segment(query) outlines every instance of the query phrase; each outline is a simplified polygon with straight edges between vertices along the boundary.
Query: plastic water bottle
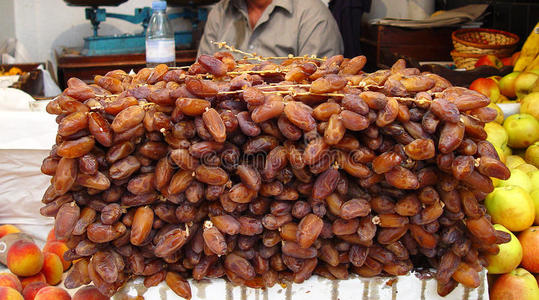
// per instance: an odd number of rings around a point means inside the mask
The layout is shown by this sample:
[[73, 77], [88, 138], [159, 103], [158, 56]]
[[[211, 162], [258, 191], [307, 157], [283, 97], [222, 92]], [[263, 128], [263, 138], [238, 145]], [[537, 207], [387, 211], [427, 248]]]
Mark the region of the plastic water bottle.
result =
[[154, 1], [152, 4], [152, 9], [153, 13], [149, 22], [146, 34], [146, 63], [148, 67], [153, 67], [159, 64], [165, 64], [169, 66], [175, 66], [175, 46], [174, 31], [173, 31], [166, 14], [166, 1]]

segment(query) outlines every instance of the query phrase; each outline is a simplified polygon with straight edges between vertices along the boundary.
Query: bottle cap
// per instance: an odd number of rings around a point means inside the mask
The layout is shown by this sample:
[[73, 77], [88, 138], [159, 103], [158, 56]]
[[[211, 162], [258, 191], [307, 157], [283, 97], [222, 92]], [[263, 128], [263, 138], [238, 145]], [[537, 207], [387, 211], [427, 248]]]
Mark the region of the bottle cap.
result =
[[152, 4], [152, 10], [165, 10], [167, 6], [167, 5], [166, 1], [153, 1]]

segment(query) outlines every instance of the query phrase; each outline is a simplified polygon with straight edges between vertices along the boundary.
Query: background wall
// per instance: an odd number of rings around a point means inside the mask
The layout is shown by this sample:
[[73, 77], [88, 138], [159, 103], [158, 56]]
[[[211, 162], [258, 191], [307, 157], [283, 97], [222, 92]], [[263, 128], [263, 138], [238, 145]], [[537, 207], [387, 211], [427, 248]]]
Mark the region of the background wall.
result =
[[[14, 37], [26, 48], [32, 61], [54, 61], [54, 51], [60, 51], [62, 47], [83, 47], [83, 38], [93, 34], [90, 22], [85, 19], [84, 7], [75, 7], [69, 6], [62, 0], [0, 0], [0, 9], [2, 17], [0, 19], [0, 46], [8, 37]], [[142, 31], [142, 26], [116, 19], [108, 19], [100, 25], [99, 35], [104, 35], [130, 33], [137, 33]], [[117, 7], [106, 7], [107, 12], [130, 14], [134, 14], [134, 9], [151, 5], [152, 0], [130, 0]], [[180, 20], [174, 20], [173, 25], [177, 30], [185, 30], [190, 28], [189, 24]], [[168, 12], [177, 11], [177, 8], [171, 8]]]

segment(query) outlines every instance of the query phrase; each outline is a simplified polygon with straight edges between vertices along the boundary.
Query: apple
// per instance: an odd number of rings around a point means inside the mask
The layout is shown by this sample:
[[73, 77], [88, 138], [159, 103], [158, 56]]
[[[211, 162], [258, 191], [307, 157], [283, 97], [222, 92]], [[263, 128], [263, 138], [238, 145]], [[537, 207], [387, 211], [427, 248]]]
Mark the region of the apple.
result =
[[536, 83], [539, 78], [539, 75], [533, 72], [527, 71], [519, 74], [515, 80], [515, 91], [517, 98], [522, 98], [533, 90]]
[[521, 265], [527, 270], [533, 273], [539, 273], [539, 226], [533, 226], [520, 233], [518, 237], [522, 247], [522, 255], [523, 253]]
[[490, 78], [478, 78], [471, 83], [469, 89], [471, 89], [481, 93], [482, 94], [490, 98], [491, 102], [497, 102], [500, 95], [500, 91], [498, 85], [494, 79]]
[[525, 160], [529, 163], [539, 168], [539, 141], [538, 141], [528, 147], [525, 152]]
[[485, 65], [492, 66], [499, 69], [503, 67], [503, 64], [501, 60], [497, 57], [491, 54], [486, 55], [482, 56], [481, 56], [475, 64], [475, 67], [480, 67], [478, 66]]
[[[539, 171], [533, 171], [527, 174], [530, 179], [532, 184], [532, 192], [536, 190], [539, 190]], [[537, 209], [539, 209], [539, 206], [537, 206]]]
[[523, 113], [532, 115], [533, 116], [537, 119], [539, 120], [539, 92], [534, 92], [527, 95], [523, 98], [521, 100], [520, 113], [523, 114]]
[[486, 107], [489, 107], [495, 109], [497, 113], [497, 116], [496, 119], [493, 121], [499, 124], [502, 124], [504, 120], [504, 116], [503, 112], [499, 106], [496, 103], [492, 102]]
[[539, 225], [539, 189], [535, 190], [533, 190], [530, 194], [530, 196], [532, 199], [534, 203], [535, 209], [535, 214], [534, 225]]
[[513, 66], [513, 58], [511, 57], [505, 57], [500, 59], [504, 66]]
[[539, 122], [532, 115], [526, 114], [515, 114], [508, 117], [503, 124], [503, 126], [507, 132], [508, 136], [508, 140], [507, 144], [512, 148], [525, 148], [539, 140]]
[[492, 219], [492, 223], [501, 224], [509, 230], [514, 231], [521, 231], [526, 229], [533, 224], [535, 217], [535, 207], [532, 199], [526, 190], [518, 186], [504, 186], [502, 187], [496, 187], [493, 192], [487, 195], [484, 203], [488, 213]]
[[517, 155], [508, 155], [510, 156], [506, 156], [506, 160], [505, 163], [508, 168], [512, 170], [522, 164], [525, 164], [526, 162], [523, 158]]
[[504, 76], [499, 82], [499, 87], [501, 94], [505, 96], [510, 98], [514, 98], [516, 97], [515, 88], [515, 81], [518, 76], [521, 72], [515, 71]]
[[508, 243], [500, 244], [499, 247], [500, 250], [498, 254], [494, 255], [487, 255], [486, 258], [488, 262], [487, 270], [489, 274], [500, 274], [507, 273], [517, 268], [520, 263], [522, 259], [522, 248], [519, 241], [513, 233], [500, 224], [494, 224], [493, 227], [497, 230], [503, 231], [509, 233], [511, 237], [511, 239]]
[[531, 180], [525, 172], [519, 169], [511, 169], [511, 173], [510, 177], [506, 180], [500, 180], [498, 184], [499, 184], [500, 187], [509, 186], [518, 186], [525, 190], [528, 193], [532, 191], [532, 184]]
[[[526, 163], [520, 165], [515, 168], [516, 169], [520, 170], [527, 174], [529, 177], [531, 172], [539, 170], [533, 165]], [[532, 189], [533, 191], [533, 188]]]
[[504, 159], [503, 161], [505, 164], [505, 157], [512, 155], [512, 150], [511, 148], [506, 145], [508, 144], [505, 144], [501, 146], [501, 149], [504, 155]]
[[517, 63], [516, 62], [520, 56], [521, 52], [520, 51], [513, 53], [514, 54], [510, 57], [512, 57], [512, 64], [513, 66]]
[[490, 122], [485, 124], [484, 129], [487, 133], [487, 141], [488, 141], [495, 146], [500, 147], [503, 145], [507, 144], [509, 137], [504, 127], [501, 125], [495, 122]]
[[490, 297], [490, 300], [535, 300], [539, 299], [539, 287], [537, 282], [532, 274], [523, 268], [518, 268], [510, 272], [502, 275], [501, 275], [492, 286], [492, 287], [489, 293]]

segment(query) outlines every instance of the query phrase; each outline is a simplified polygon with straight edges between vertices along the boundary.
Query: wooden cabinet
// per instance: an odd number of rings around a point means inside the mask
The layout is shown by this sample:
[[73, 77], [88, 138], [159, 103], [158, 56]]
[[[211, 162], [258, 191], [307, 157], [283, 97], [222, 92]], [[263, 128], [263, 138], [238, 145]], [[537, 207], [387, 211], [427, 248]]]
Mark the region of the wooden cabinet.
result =
[[[87, 82], [93, 81], [94, 75], [103, 75], [111, 70], [121, 69], [127, 72], [131, 70], [137, 71], [146, 66], [145, 56], [144, 52], [139, 54], [130, 54], [112, 55], [94, 56], [72, 55], [58, 55], [57, 58], [58, 65], [57, 69], [58, 76], [58, 80], [61, 90], [65, 89], [67, 80], [72, 77], [76, 77]], [[186, 66], [195, 63], [197, 50], [178, 50], [176, 53], [176, 66]]]
[[361, 45], [364, 55], [368, 58], [367, 69], [372, 71], [381, 67], [390, 65], [394, 62], [392, 60], [395, 55], [404, 55], [419, 61], [451, 61], [450, 51], [452, 50], [451, 33], [458, 28], [446, 28], [410, 29], [390, 26], [378, 25], [369, 25], [365, 24], [361, 32]]

